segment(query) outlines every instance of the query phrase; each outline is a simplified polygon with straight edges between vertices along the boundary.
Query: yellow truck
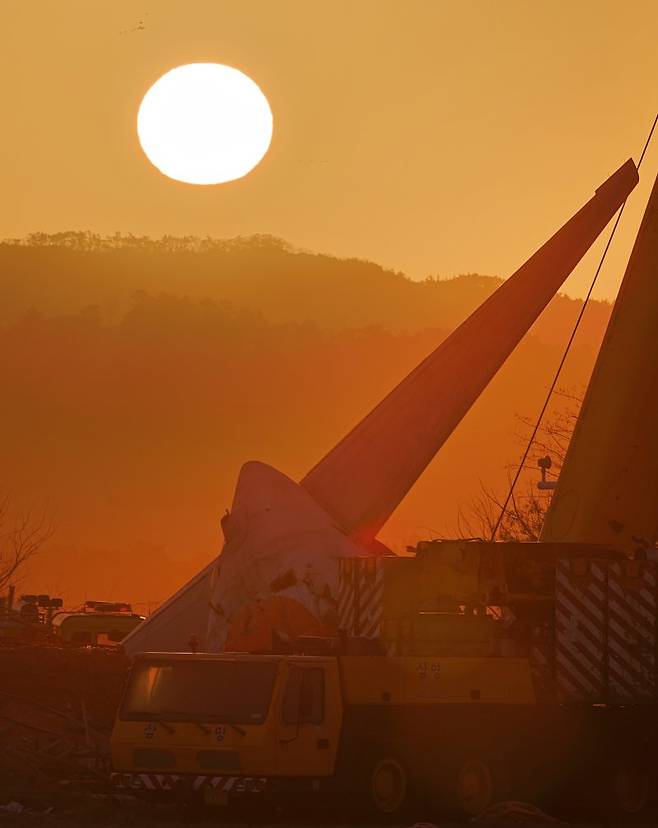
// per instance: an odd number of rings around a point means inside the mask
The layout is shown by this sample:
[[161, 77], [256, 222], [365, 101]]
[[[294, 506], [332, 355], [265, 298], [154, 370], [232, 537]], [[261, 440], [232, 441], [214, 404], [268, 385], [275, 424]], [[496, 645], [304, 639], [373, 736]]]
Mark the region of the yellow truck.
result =
[[[613, 675], [598, 696], [582, 697], [571, 664], [583, 639], [578, 607], [572, 606], [575, 621], [554, 614], [566, 595], [560, 577], [572, 592], [586, 590], [591, 566], [613, 571], [624, 563], [611, 549], [574, 544], [568, 550], [534, 544], [423, 543], [414, 558], [342, 559], [338, 609], [343, 633], [335, 638], [298, 638], [284, 653], [144, 653], [135, 657], [112, 736], [113, 784], [146, 796], [188, 798], [221, 805], [245, 796], [344, 796], [380, 815], [398, 816], [419, 799], [437, 810], [475, 816], [500, 799], [542, 800], [572, 791], [580, 802], [588, 791], [622, 813], [635, 813], [647, 805], [658, 749], [653, 684], [646, 700], [641, 682], [635, 696], [621, 697]], [[620, 581], [631, 598], [637, 593], [637, 571]], [[634, 687], [644, 674], [640, 664], [636, 677], [627, 672], [624, 686]]]
[[[476, 721], [466, 709], [484, 703], [497, 709], [501, 724], [512, 706], [531, 705], [534, 699], [529, 668], [525, 659], [508, 660], [492, 670], [488, 658], [425, 659], [378, 656], [202, 654], [149, 654], [136, 657], [112, 738], [113, 780], [118, 786], [145, 793], [183, 792], [219, 804], [231, 796], [249, 793], [348, 793], [358, 796], [376, 812], [391, 815], [401, 811], [422, 786], [439, 785], [444, 741], [452, 742], [450, 753], [455, 757], [457, 733], [447, 734], [465, 714], [472, 728]], [[464, 811], [477, 813], [494, 797], [492, 771], [475, 754], [472, 743], [460, 766], [449, 769], [461, 777], [457, 792]], [[450, 721], [437, 714], [450, 701]], [[481, 758], [492, 752], [482, 744]], [[487, 777], [472, 782], [473, 774]]]

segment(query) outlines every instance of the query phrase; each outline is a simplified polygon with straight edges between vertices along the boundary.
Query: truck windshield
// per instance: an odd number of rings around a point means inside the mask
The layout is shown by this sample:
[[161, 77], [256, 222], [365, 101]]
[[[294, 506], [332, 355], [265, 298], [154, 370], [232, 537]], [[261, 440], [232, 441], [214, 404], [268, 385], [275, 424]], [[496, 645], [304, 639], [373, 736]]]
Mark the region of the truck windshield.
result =
[[267, 716], [278, 666], [278, 662], [230, 661], [196, 659], [187, 661], [158, 662], [138, 661], [133, 668], [122, 707], [121, 719], [146, 719], [159, 717], [169, 721], [191, 721], [220, 722], [230, 724], [261, 724]]

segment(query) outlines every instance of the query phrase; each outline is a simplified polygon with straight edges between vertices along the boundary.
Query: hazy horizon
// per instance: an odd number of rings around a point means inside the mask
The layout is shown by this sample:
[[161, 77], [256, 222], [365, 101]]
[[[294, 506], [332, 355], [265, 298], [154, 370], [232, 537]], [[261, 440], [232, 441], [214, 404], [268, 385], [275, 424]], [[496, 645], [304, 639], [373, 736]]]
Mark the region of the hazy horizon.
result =
[[[228, 244], [238, 241], [249, 241], [255, 238], [264, 238], [279, 242], [293, 253], [330, 258], [339, 261], [352, 261], [374, 266], [385, 272], [393, 273], [413, 282], [421, 282], [427, 280], [446, 282], [464, 277], [473, 276], [489, 279], [504, 280], [509, 274], [481, 273], [469, 268], [464, 268], [453, 273], [429, 273], [423, 277], [417, 277], [379, 261], [356, 256], [340, 256], [327, 250], [310, 249], [295, 245], [290, 240], [265, 233], [256, 233], [223, 238], [208, 236], [204, 237], [196, 235], [181, 236], [166, 234], [142, 236], [128, 232], [124, 234], [118, 231], [114, 234], [93, 233], [93, 231], [84, 229], [74, 230], [69, 228], [57, 230], [47, 233], [37, 230], [20, 237], [8, 237], [0, 238], [0, 244], [17, 244], [29, 246], [34, 243], [34, 237], [41, 235], [52, 238], [56, 236], [76, 233], [97, 235], [104, 240], [110, 240], [114, 238], [129, 239], [129, 238], [144, 239], [156, 243], [169, 239], [182, 241], [188, 239]], [[557, 294], [580, 302], [584, 297], [572, 293], [567, 289], [561, 289]], [[609, 296], [595, 296], [594, 300], [613, 304], [616, 297], [616, 286], [615, 293]], [[58, 246], [54, 242], [47, 246]]]

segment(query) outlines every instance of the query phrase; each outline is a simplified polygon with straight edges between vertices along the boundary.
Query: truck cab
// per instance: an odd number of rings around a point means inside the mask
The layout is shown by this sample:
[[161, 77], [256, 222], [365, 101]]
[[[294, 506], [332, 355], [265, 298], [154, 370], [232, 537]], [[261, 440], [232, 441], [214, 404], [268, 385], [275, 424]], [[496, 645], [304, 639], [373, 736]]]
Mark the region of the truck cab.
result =
[[138, 792], [166, 793], [184, 791], [214, 802], [231, 793], [255, 792], [271, 786], [275, 779], [298, 780], [303, 787], [334, 773], [343, 710], [336, 657], [228, 654], [147, 653], [135, 657], [116, 719], [111, 742], [114, 784]]

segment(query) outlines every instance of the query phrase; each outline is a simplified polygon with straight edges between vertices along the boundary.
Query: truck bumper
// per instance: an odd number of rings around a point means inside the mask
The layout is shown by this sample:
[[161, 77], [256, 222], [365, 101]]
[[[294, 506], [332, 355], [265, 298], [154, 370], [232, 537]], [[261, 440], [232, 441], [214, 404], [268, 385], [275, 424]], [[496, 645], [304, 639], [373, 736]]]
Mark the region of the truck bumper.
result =
[[110, 776], [112, 787], [127, 793], [176, 795], [185, 794], [215, 795], [219, 801], [222, 793], [225, 797], [264, 793], [268, 787], [268, 779], [260, 777], [218, 776], [183, 774], [169, 774], [142, 772], [123, 773], [115, 772]]

